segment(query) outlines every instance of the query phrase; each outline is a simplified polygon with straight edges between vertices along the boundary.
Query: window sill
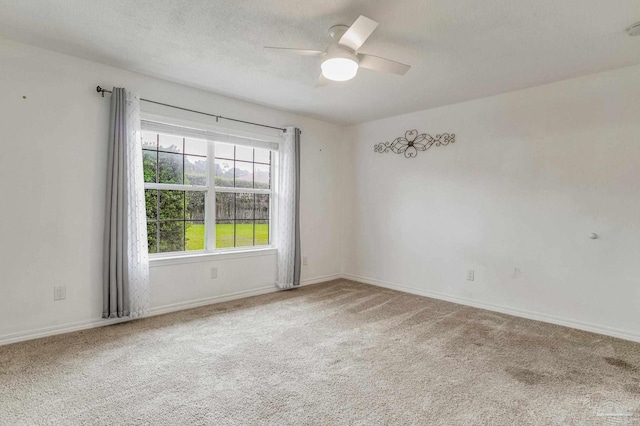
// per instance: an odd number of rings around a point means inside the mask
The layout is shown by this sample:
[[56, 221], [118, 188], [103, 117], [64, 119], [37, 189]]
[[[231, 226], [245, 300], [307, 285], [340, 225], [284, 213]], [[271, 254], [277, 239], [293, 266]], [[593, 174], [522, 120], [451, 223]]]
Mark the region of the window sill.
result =
[[172, 265], [217, 261], [227, 260], [241, 258], [247, 258], [263, 256], [271, 256], [277, 254], [277, 249], [273, 247], [266, 247], [266, 248], [243, 250], [234, 250], [211, 252], [204, 252], [189, 254], [173, 254], [150, 257], [149, 262], [150, 268]]

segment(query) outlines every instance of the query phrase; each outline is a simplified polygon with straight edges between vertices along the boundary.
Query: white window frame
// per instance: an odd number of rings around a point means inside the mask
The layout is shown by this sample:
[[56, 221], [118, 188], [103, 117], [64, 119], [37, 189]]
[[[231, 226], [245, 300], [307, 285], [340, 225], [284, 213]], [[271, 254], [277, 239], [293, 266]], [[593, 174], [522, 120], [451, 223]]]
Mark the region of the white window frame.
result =
[[[208, 156], [210, 152], [212, 156], [212, 163], [209, 164], [209, 173], [208, 177], [214, 179], [213, 192], [213, 196], [208, 198], [207, 211], [211, 211], [213, 227], [212, 237], [206, 236], [207, 242], [207, 246], [215, 247], [216, 240], [215, 229], [216, 229], [215, 204], [216, 194], [219, 192], [223, 193], [244, 194], [256, 194], [269, 195], [269, 243], [266, 245], [254, 246], [247, 246], [228, 248], [214, 249], [214, 251], [221, 252], [244, 251], [253, 249], [270, 248], [272, 247], [274, 206], [273, 186], [274, 182], [273, 176], [275, 171], [274, 162], [273, 160], [277, 152], [271, 151], [270, 174], [270, 189], [254, 188], [228, 187], [215, 186], [215, 146], [218, 141], [213, 141], [209, 145]], [[254, 237], [255, 235], [255, 218], [254, 220]], [[208, 227], [205, 224], [205, 233]], [[207, 223], [207, 217], [205, 217], [205, 223]], [[251, 162], [255, 165], [257, 163]]]
[[[141, 130], [165, 134], [178, 135], [187, 138], [194, 138], [207, 141], [207, 180], [205, 186], [177, 184], [149, 183], [144, 183], [144, 189], [188, 191], [201, 191], [206, 192], [205, 200], [205, 250], [176, 251], [150, 254], [150, 259], [157, 259], [181, 257], [198, 257], [209, 254], [231, 253], [238, 252], [258, 252], [273, 249], [273, 238], [275, 226], [274, 216], [275, 206], [274, 186], [277, 181], [277, 149], [280, 138], [278, 137], [222, 128], [208, 124], [200, 123], [148, 114], [142, 114]], [[269, 245], [216, 248], [216, 192], [260, 194], [269, 195]], [[215, 186], [215, 146], [217, 142], [266, 149], [271, 152], [270, 177], [270, 189], [254, 188], [222, 187]]]

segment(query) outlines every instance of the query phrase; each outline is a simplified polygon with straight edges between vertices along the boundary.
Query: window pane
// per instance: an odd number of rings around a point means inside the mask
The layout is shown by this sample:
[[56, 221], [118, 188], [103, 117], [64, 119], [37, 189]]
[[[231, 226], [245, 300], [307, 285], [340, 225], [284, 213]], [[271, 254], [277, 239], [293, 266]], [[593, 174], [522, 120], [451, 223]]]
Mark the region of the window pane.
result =
[[253, 162], [253, 148], [242, 146], [236, 146], [235, 156], [235, 160], [238, 161], [244, 161]]
[[157, 150], [157, 133], [153, 132], [145, 131], [141, 131], [142, 149]]
[[157, 152], [155, 151], [143, 150], [143, 164], [144, 182], [148, 182], [155, 183], [157, 174]]
[[185, 138], [185, 154], [190, 154], [203, 156], [207, 156], [207, 141], [199, 139]]
[[235, 219], [254, 219], [254, 194], [236, 194], [236, 200]]
[[159, 215], [159, 219], [171, 219], [184, 220], [184, 196], [185, 192], [183, 191], [159, 190], [159, 206], [160, 210]]
[[253, 164], [249, 163], [236, 161], [235, 164], [235, 188], [253, 188]]
[[254, 232], [254, 226], [253, 221], [245, 220], [236, 220], [236, 247], [253, 246]]
[[255, 219], [264, 219], [268, 220], [270, 218], [269, 213], [270, 204], [269, 201], [269, 195], [260, 194], [256, 194], [255, 199]]
[[150, 254], [153, 253], [157, 253], [157, 222], [148, 222], [147, 224], [148, 244], [148, 250]]
[[203, 222], [187, 221], [185, 223], [185, 237], [186, 241], [185, 248], [187, 251], [196, 250], [204, 250], [205, 246], [205, 226]]
[[216, 219], [220, 220], [235, 219], [235, 193], [227, 193], [217, 192], [216, 195]]
[[148, 219], [155, 220], [157, 219], [157, 190], [153, 190], [145, 189], [145, 193], [146, 215]]
[[186, 191], [185, 194], [186, 200], [185, 207], [186, 205], [185, 218], [187, 220], [196, 221], [200, 223], [204, 224], [205, 214], [205, 192], [201, 191]]
[[265, 163], [270, 164], [270, 151], [265, 149], [264, 149], [255, 148], [254, 152], [255, 158], [254, 162]]
[[179, 153], [183, 153], [183, 138], [179, 136], [162, 134], [159, 134], [159, 150]]
[[185, 178], [184, 183], [187, 185], [206, 186], [207, 166], [207, 161], [206, 157], [184, 155]]
[[168, 183], [183, 184], [183, 156], [180, 154], [175, 154], [160, 152], [158, 154], [158, 183]]
[[269, 245], [269, 221], [255, 220], [255, 246], [262, 245]]
[[216, 220], [216, 248], [225, 248], [234, 247], [234, 220]]
[[228, 187], [233, 187], [234, 185], [233, 179], [234, 175], [233, 166], [233, 161], [227, 160], [215, 159], [215, 186]]
[[217, 158], [234, 159], [234, 145], [222, 143], [216, 143], [215, 148], [215, 157]]
[[165, 221], [160, 223], [160, 252], [184, 251], [184, 221]]
[[254, 164], [254, 188], [269, 189], [270, 187], [270, 166], [261, 164]]

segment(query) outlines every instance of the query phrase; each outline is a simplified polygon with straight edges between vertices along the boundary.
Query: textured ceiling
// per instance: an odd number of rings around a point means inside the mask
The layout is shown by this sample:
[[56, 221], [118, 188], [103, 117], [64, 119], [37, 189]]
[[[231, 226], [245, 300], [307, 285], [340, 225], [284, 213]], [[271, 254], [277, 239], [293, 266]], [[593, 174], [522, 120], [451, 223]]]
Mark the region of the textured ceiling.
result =
[[[640, 63], [640, 37], [628, 37], [623, 30], [640, 19], [640, 0], [550, 0], [325, 0], [321, 1], [269, 0], [252, 1], [248, 0], [137, 0], [34, 0], [30, 1], [0, 0], [0, 36], [250, 101], [344, 124], [370, 120], [486, 96], [577, 76]], [[361, 69], [355, 80], [320, 88], [315, 87], [320, 68], [320, 58], [291, 56], [263, 50], [263, 45], [324, 49], [328, 42], [327, 30], [333, 25], [341, 23], [350, 25], [361, 13], [381, 23], [361, 51], [411, 64], [412, 68], [404, 78]]]

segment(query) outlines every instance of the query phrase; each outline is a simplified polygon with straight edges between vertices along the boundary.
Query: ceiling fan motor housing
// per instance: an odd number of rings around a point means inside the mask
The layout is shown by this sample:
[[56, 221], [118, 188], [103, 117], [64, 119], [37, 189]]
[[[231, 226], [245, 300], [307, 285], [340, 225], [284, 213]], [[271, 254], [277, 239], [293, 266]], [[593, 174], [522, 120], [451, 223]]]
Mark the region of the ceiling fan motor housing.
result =
[[335, 25], [330, 28], [328, 32], [329, 36], [336, 41], [340, 39], [340, 38], [349, 28], [350, 27], [345, 25], [339, 24], [341, 25]]

